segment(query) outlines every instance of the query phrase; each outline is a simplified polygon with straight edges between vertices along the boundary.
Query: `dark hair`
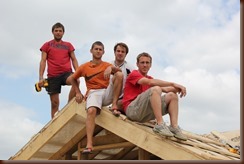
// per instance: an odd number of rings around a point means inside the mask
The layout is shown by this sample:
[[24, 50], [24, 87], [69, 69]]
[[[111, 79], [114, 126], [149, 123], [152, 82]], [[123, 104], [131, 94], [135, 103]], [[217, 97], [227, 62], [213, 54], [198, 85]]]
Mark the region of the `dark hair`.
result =
[[64, 26], [60, 23], [59, 22], [55, 24], [52, 26], [52, 32], [53, 32], [55, 28], [62, 28], [64, 33], [65, 31], [65, 30]]
[[126, 54], [128, 54], [129, 50], [128, 46], [124, 43], [120, 42], [121, 43], [117, 43], [114, 47], [114, 52], [115, 52], [118, 46], [124, 47], [126, 50]]
[[91, 49], [93, 49], [95, 45], [102, 46], [104, 50], [104, 46], [102, 42], [101, 41], [97, 41], [92, 44]]
[[151, 64], [152, 63], [152, 59], [151, 55], [145, 52], [140, 53], [137, 57], [137, 63], [139, 63], [139, 61], [140, 57], [144, 56], [145, 57], [149, 57], [150, 59]]

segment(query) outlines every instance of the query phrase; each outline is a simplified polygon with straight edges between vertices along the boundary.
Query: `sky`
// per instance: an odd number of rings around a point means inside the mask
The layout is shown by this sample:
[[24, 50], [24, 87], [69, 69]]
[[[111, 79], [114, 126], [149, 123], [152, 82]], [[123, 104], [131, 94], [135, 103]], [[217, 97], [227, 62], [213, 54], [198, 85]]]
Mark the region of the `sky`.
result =
[[[1, 79], [0, 94], [0, 160], [7, 160], [16, 153], [40, 130], [51, 120], [49, 96], [44, 89], [40, 92], [35, 91], [34, 84], [39, 80], [39, 65], [41, 57], [40, 48], [45, 42], [54, 39], [50, 28], [57, 22], [61, 22], [65, 27], [65, 32], [63, 40], [71, 42], [75, 48], [75, 52], [79, 65], [91, 59], [90, 48], [92, 43], [98, 40], [103, 42], [105, 46], [104, 62], [114, 60], [113, 46], [119, 42], [124, 42], [130, 47], [126, 60], [136, 67], [136, 56], [142, 52], [148, 52], [153, 58], [152, 67], [148, 74], [155, 78], [177, 83], [187, 87], [187, 96], [179, 99], [179, 124], [182, 129], [198, 134], [208, 134], [214, 130], [221, 132], [240, 129], [241, 120], [240, 105], [240, 6], [240, 0], [125, 0], [121, 1], [115, 0], [34, 0], [0, 0], [0, 75]], [[66, 105], [70, 86], [64, 86], [60, 95], [60, 110]], [[81, 79], [81, 89], [83, 93], [87, 90]], [[163, 116], [165, 121], [169, 123], [169, 115]]]

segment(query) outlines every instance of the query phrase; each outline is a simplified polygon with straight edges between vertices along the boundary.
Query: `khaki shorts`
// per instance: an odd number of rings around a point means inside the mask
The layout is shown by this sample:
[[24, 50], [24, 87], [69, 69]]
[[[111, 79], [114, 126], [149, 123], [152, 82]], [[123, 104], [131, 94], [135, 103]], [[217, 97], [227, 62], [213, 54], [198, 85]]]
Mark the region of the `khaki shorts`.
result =
[[[139, 95], [138, 95], [136, 99], [130, 103], [126, 110], [126, 116], [131, 120], [139, 122], [147, 122], [147, 121], [155, 119], [155, 118], [152, 107], [151, 108], [150, 98], [152, 94], [151, 91], [151, 89], [149, 89]], [[168, 106], [167, 108], [164, 98], [165, 100], [165, 95], [162, 95], [161, 99], [162, 101], [162, 108], [161, 106], [162, 111], [162, 115], [168, 114]]]

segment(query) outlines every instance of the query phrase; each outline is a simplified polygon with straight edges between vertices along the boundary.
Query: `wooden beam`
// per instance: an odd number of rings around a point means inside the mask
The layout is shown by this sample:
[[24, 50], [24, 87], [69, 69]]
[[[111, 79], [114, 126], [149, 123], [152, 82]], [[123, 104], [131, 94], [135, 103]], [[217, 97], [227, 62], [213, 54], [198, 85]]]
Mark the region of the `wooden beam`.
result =
[[[170, 160], [199, 160], [204, 159], [204, 158], [197, 154], [195, 154], [185, 150], [185, 148], [178, 146], [171, 142], [167, 139], [156, 135], [151, 131], [150, 132], [146, 131], [141, 128], [141, 125], [138, 125], [127, 119], [125, 120], [119, 117], [119, 118], [115, 117], [109, 110], [109, 109], [105, 107], [101, 111], [100, 115], [97, 116], [95, 121], [97, 125], [98, 125], [104, 128], [121, 137], [135, 145], [163, 159]], [[79, 110], [78, 113], [79, 114], [84, 117], [86, 116], [86, 112], [83, 110]], [[80, 108], [79, 105], [77, 105], [77, 108]], [[133, 136], [132, 134], [131, 132], [133, 132]], [[172, 151], [167, 151], [170, 150]]]
[[150, 153], [141, 148], [139, 148], [138, 151], [138, 160], [150, 160]]
[[82, 129], [81, 129], [79, 133], [78, 133], [68, 142], [58, 151], [52, 155], [49, 159], [50, 160], [60, 159], [64, 154], [65, 156], [65, 153], [72, 154], [73, 154], [73, 152], [69, 152], [75, 145], [76, 150], [74, 151], [77, 151], [77, 145], [81, 138], [83, 138], [86, 134], [85, 128], [84, 128]]
[[[40, 149], [46, 145], [47, 146], [48, 146], [48, 142], [50, 142], [60, 131], [64, 127], [74, 118], [77, 116], [80, 117], [79, 121], [82, 121], [82, 117], [78, 115], [77, 114], [76, 110], [81, 110], [81, 108], [84, 108], [84, 104], [80, 104], [79, 108], [75, 108], [77, 107], [76, 104], [78, 103], [74, 103], [70, 102], [72, 103], [67, 104], [60, 112], [58, 117], [54, 117], [45, 127], [40, 130], [40, 132], [35, 135], [20, 151], [15, 154], [15, 156], [11, 157], [10, 160], [29, 160], [36, 155], [38, 156], [38, 152], [39, 150], [41, 154], [42, 153], [44, 152]], [[50, 157], [48, 156], [44, 158], [48, 159]]]

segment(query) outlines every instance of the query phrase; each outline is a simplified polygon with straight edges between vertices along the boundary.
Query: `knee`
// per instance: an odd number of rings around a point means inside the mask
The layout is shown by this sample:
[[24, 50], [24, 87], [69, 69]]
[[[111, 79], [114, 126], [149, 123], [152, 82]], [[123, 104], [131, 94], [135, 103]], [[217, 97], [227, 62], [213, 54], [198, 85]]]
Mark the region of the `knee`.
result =
[[96, 115], [96, 108], [95, 107], [91, 107], [87, 109], [87, 115], [91, 116]]
[[152, 94], [156, 94], [154, 93], [159, 94], [161, 95], [162, 91], [161, 87], [157, 86], [155, 86], [151, 88]]
[[178, 102], [178, 95], [177, 94], [173, 92], [169, 92], [168, 94], [167, 92], [167, 97], [171, 100], [177, 100]]
[[123, 73], [121, 72], [116, 72], [114, 75], [114, 77], [118, 80], [122, 81], [123, 79]]

